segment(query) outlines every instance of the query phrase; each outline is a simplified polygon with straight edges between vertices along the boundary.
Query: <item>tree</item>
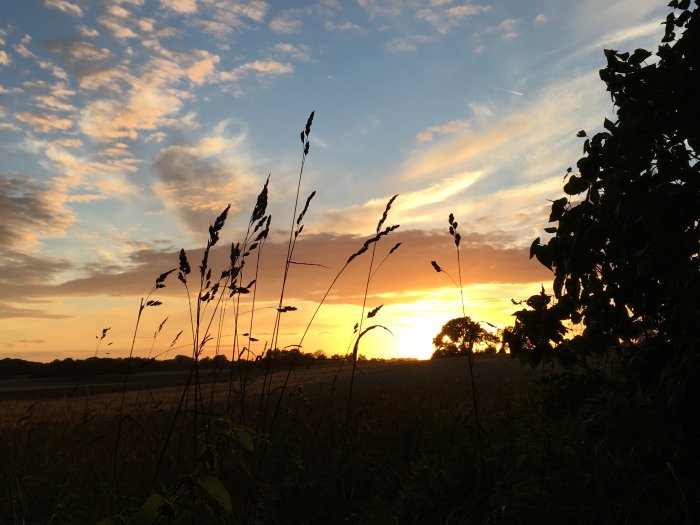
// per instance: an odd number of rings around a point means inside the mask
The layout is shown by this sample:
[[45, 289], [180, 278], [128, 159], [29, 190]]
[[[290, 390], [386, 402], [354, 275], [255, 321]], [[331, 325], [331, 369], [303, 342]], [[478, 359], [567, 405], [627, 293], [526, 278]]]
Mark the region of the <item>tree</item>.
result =
[[499, 342], [498, 337], [481, 327], [480, 323], [472, 321], [469, 317], [460, 317], [448, 321], [434, 339], [433, 343], [436, 349], [432, 356], [434, 358], [450, 357], [470, 354], [474, 352], [475, 347], [482, 346], [488, 347]]
[[[696, 103], [700, 87], [700, 21], [697, 8], [689, 10], [690, 0], [675, 0], [669, 5], [682, 11], [667, 15], [665, 35], [653, 61], [650, 52], [640, 48], [629, 54], [606, 49], [607, 66], [599, 72], [617, 110], [617, 122], [605, 119], [602, 131], [590, 137], [582, 130], [584, 156], [577, 162], [577, 173], [569, 167], [563, 197], [552, 203], [549, 221], [556, 224], [544, 230], [553, 235], [545, 242], [535, 239], [530, 254], [554, 272], [553, 290], [556, 301], [551, 307], [544, 293], [527, 301], [532, 310], [517, 312], [515, 327], [505, 335], [512, 351], [531, 350], [543, 356], [559, 350], [573, 358], [583, 358], [590, 354], [617, 350], [625, 364], [636, 368], [641, 389], [649, 395], [660, 386], [661, 366], [681, 370], [690, 360], [697, 364], [700, 321], [700, 167], [698, 160], [700, 141], [700, 104]], [[564, 338], [565, 325], [583, 323], [582, 334], [572, 339]], [[676, 30], [683, 34], [676, 40]]]

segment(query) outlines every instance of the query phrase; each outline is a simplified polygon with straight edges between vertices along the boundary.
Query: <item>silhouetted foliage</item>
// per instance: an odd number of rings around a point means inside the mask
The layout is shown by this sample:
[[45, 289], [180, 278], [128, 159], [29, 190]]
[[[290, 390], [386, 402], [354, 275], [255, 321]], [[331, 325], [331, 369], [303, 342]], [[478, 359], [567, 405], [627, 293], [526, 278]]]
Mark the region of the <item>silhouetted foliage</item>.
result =
[[577, 161], [577, 171], [568, 168], [564, 188], [566, 196], [552, 202], [548, 240], [535, 239], [529, 254], [553, 272], [553, 297], [542, 291], [526, 300], [527, 308], [515, 313], [515, 326], [504, 331], [504, 342], [515, 356], [532, 365], [555, 360], [572, 371], [550, 376], [542, 395], [547, 416], [575, 416], [580, 439], [590, 444], [591, 469], [600, 485], [627, 486], [635, 498], [620, 490], [618, 498], [631, 500], [624, 512], [608, 516], [609, 522], [688, 523], [700, 512], [698, 497], [677, 497], [696, 491], [700, 461], [694, 448], [699, 436], [700, 396], [700, 150], [700, 41], [698, 8], [690, 9], [690, 0], [674, 0], [668, 5], [682, 12], [669, 14], [665, 23], [665, 35], [655, 57], [643, 48], [628, 54], [606, 49], [607, 66], [599, 72], [616, 107], [617, 121], [604, 120], [603, 130], [591, 137], [581, 129], [584, 156]]
[[[673, 1], [670, 6], [683, 8], [681, 15], [670, 14], [666, 21], [666, 34], [657, 53], [659, 61], [648, 61], [652, 53], [638, 48], [633, 54], [606, 50], [607, 66], [599, 72], [617, 109], [617, 122], [605, 119], [603, 131], [586, 138], [576, 174], [570, 168], [564, 190], [567, 196], [552, 202], [550, 221], [557, 225], [546, 229], [553, 236], [543, 244], [539, 238], [532, 243], [531, 254], [554, 272], [554, 305], [544, 292], [527, 300], [530, 309], [516, 313], [516, 326], [506, 334], [506, 340], [515, 356], [524, 351], [536, 354], [533, 361], [556, 354], [570, 361], [612, 351], [645, 398], [656, 397], [663, 403], [677, 404], [683, 396], [689, 369], [697, 370], [700, 320], [700, 165], [698, 161], [700, 142], [700, 104], [696, 103], [700, 87], [700, 45], [697, 10], [689, 11], [689, 2]], [[582, 333], [567, 340], [564, 325], [582, 325]], [[675, 31], [686, 28], [674, 45]]]
[[477, 350], [495, 353], [493, 347], [499, 340], [497, 336], [482, 328], [480, 324], [471, 320], [469, 317], [459, 317], [451, 320], [447, 322], [433, 340], [433, 344], [436, 349], [432, 356], [434, 358], [450, 357], [470, 354]]

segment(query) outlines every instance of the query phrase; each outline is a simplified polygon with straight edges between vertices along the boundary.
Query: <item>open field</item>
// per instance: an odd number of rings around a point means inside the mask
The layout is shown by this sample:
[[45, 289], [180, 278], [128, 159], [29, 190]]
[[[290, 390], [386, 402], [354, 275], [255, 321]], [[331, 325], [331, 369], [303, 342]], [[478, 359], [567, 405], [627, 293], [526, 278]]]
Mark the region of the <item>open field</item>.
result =
[[[359, 362], [350, 413], [346, 407], [351, 368], [336, 361], [322, 361], [292, 370], [288, 388], [281, 401], [278, 394], [287, 372], [281, 369], [272, 375], [271, 400], [282, 404], [274, 435], [256, 434], [264, 411], [260, 409], [262, 374], [249, 376], [245, 414], [237, 404], [234, 418], [251, 431], [256, 453], [241, 451], [240, 458], [248, 466], [223, 477], [238, 487], [230, 492], [239, 519], [266, 522], [256, 510], [245, 509], [253, 499], [265, 507], [264, 514], [284, 522], [283, 515], [294, 521], [323, 523], [341, 516], [357, 516], [356, 523], [365, 522], [359, 517], [379, 511], [367, 499], [366, 489], [388, 491], [386, 498], [400, 498], [400, 479], [389, 481], [384, 476], [413, 477], [431, 461], [450, 464], [452, 453], [467, 453], [472, 468], [478, 466], [469, 395], [466, 358], [454, 358], [421, 362]], [[0, 464], [3, 473], [2, 522], [11, 523], [20, 515], [30, 523], [87, 523], [114, 513], [116, 509], [136, 509], [150, 494], [158, 456], [182, 389], [169, 384], [177, 374], [134, 376], [125, 398], [124, 429], [116, 507], [109, 497], [115, 432], [121, 393], [95, 390], [85, 380], [78, 386], [70, 380], [46, 390], [44, 382], [6, 382], [0, 403], [0, 440], [4, 448]], [[508, 411], [509, 404], [526, 395], [532, 386], [533, 372], [506, 356], [480, 356], [473, 361], [478, 389], [488, 427]], [[188, 462], [192, 422], [191, 411], [178, 420], [179, 434], [160, 470], [159, 478], [167, 487]], [[228, 385], [220, 379], [214, 391], [212, 411], [221, 414]], [[203, 376], [203, 398], [210, 400], [212, 383]], [[119, 382], [111, 378], [94, 383], [104, 388]], [[256, 464], [261, 448], [266, 448], [264, 463]], [[255, 487], [267, 487], [265, 496], [256, 495]], [[304, 489], [310, 499], [299, 499], [297, 491]], [[426, 445], [432, 451], [429, 458], [422, 456]]]
[[[169, 383], [178, 375], [134, 376], [124, 397], [121, 437], [116, 450], [121, 394], [67, 383], [50, 391], [14, 380], [0, 401], [0, 523], [55, 524], [95, 523], [111, 515], [106, 524], [178, 523], [475, 523], [634, 523], [671, 523], [695, 503], [678, 490], [677, 474], [687, 487], [695, 473], [671, 471], [655, 457], [658, 449], [633, 448], [634, 457], [614, 453], [659, 432], [656, 421], [642, 411], [637, 419], [628, 406], [613, 419], [602, 420], [600, 414], [618, 414], [615, 405], [575, 405], [578, 393], [549, 387], [554, 377], [550, 366], [532, 370], [505, 356], [476, 355], [473, 362], [484, 455], [480, 451], [466, 357], [420, 362], [359, 362], [352, 400], [348, 403], [350, 365], [324, 360], [292, 370], [286, 390], [281, 390], [288, 370], [275, 370], [271, 386], [263, 386], [263, 372], [250, 373], [244, 397], [237, 376], [229, 405], [227, 380], [202, 377], [197, 411], [193, 393]], [[184, 409], [175, 411], [182, 398]], [[610, 434], [601, 434], [603, 424]]]

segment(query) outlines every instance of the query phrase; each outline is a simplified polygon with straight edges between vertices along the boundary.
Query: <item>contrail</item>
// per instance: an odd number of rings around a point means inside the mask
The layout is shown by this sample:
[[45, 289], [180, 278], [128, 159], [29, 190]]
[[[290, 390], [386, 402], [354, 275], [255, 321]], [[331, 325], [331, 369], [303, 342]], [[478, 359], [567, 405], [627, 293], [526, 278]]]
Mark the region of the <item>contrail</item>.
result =
[[512, 94], [520, 96], [524, 96], [524, 94], [520, 92], [515, 91], [508, 89], [503, 89], [506, 91]]

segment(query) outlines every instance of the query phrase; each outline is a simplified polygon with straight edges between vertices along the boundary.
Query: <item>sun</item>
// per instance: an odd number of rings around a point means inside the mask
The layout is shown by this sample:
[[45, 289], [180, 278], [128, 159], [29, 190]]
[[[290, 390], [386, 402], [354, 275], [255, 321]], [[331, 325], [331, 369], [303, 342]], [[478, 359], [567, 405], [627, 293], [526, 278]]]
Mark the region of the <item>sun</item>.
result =
[[396, 338], [396, 344], [397, 352], [401, 357], [405, 357], [421, 359], [429, 359], [435, 350], [432, 342], [434, 337], [438, 334], [445, 321], [444, 316], [428, 315], [419, 315], [414, 317], [404, 318], [402, 323], [393, 328]]

